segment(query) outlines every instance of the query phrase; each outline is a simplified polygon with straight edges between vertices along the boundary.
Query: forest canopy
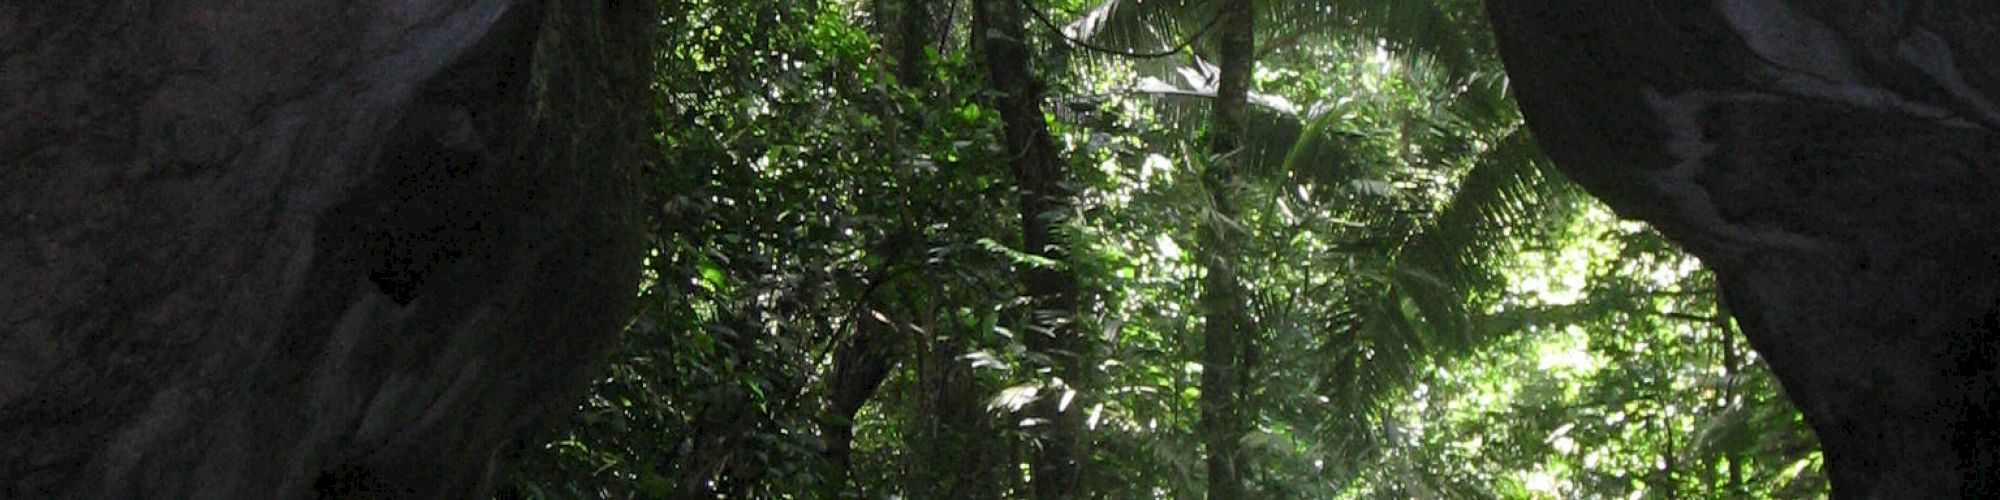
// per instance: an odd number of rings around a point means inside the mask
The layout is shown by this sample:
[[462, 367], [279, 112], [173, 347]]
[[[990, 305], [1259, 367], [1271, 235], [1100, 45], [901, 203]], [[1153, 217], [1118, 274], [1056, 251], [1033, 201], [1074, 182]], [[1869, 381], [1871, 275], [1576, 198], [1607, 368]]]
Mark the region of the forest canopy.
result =
[[647, 249], [637, 309], [576, 415], [524, 445], [502, 494], [530, 498], [1790, 498], [1826, 495], [1819, 445], [1719, 301], [1714, 276], [1644, 223], [1622, 220], [1555, 172], [1523, 124], [1477, 1], [911, 0], [664, 0], [655, 58], [650, 159], [642, 176]]

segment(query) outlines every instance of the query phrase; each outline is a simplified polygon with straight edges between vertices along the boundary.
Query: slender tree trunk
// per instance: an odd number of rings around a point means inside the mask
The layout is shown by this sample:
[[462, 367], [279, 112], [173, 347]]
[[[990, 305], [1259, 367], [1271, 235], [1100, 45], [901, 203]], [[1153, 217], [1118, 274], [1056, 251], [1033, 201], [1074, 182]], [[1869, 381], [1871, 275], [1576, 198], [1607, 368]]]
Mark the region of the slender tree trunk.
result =
[[1061, 232], [1075, 201], [1065, 162], [1044, 120], [1042, 84], [1032, 70], [1033, 56], [1026, 44], [1022, 2], [1015, 0], [980, 0], [975, 13], [974, 36], [979, 40], [988, 71], [988, 84], [997, 92], [996, 105], [1003, 121], [1007, 155], [1012, 161], [1018, 187], [1024, 251], [1058, 263], [1059, 268], [1029, 267], [1021, 277], [1031, 301], [1033, 322], [1025, 332], [1027, 348], [1052, 360], [1057, 380], [1031, 408], [1031, 416], [1043, 422], [1036, 439], [1036, 451], [1031, 462], [1032, 486], [1036, 498], [1048, 500], [1077, 498], [1080, 476], [1078, 450], [1082, 424], [1081, 411], [1063, 404], [1075, 402], [1063, 394], [1081, 389], [1080, 351], [1083, 346], [1075, 332], [1073, 317], [1077, 303], [1078, 283], [1069, 270], [1068, 249]]
[[853, 491], [851, 480], [851, 458], [854, 422], [859, 411], [874, 395], [896, 365], [903, 342], [897, 334], [898, 326], [881, 321], [871, 314], [864, 313], [855, 320], [860, 322], [854, 336], [841, 343], [835, 350], [833, 372], [828, 383], [829, 393], [823, 439], [827, 446], [826, 454], [835, 471], [827, 481], [833, 491], [828, 492], [830, 498]]
[[1211, 159], [1203, 180], [1215, 210], [1201, 230], [1201, 248], [1206, 266], [1201, 303], [1205, 316], [1202, 391], [1199, 403], [1207, 464], [1208, 499], [1231, 500], [1246, 498], [1245, 468], [1239, 446], [1253, 410], [1245, 407], [1247, 368], [1244, 363], [1252, 333], [1246, 307], [1247, 293], [1238, 275], [1239, 256], [1230, 233], [1239, 214], [1232, 190], [1238, 185], [1245, 131], [1250, 72], [1254, 64], [1254, 8], [1252, 0], [1218, 0], [1217, 52], [1221, 69], [1212, 127], [1209, 135]]
[[[1002, 435], [1001, 428], [986, 406], [987, 387], [962, 357], [978, 345], [979, 334], [947, 318], [960, 304], [941, 294], [906, 301], [905, 310], [927, 322], [910, 330], [923, 338], [923, 345], [917, 356], [924, 420], [916, 437], [921, 447], [912, 492], [927, 497], [975, 500], [998, 499], [1007, 491], [1002, 486], [1013, 467], [1006, 455], [1010, 447]], [[937, 14], [940, 3], [930, 0], [902, 0], [893, 25], [896, 31], [889, 46], [897, 63], [895, 75], [905, 91], [915, 92], [918, 107], [897, 117], [899, 137], [919, 137], [929, 132], [930, 118], [937, 110], [928, 96], [936, 94], [926, 49], [936, 47], [935, 33], [949, 29], [948, 22], [941, 26]], [[912, 235], [928, 221], [919, 221], [909, 212], [928, 213], [922, 210], [906, 211]], [[902, 254], [920, 260], [925, 252], [919, 247]], [[905, 192], [904, 197], [911, 203], [928, 193]]]
[[80, 2], [0, 2], [0, 264], [0, 498], [302, 498], [315, 495], [390, 498], [484, 497], [501, 466], [502, 445], [536, 420], [567, 409], [626, 317], [638, 282], [635, 173], [645, 128], [656, 3], [589, 1], [302, 0], [275, 2], [111, 0]]
[[[1660, 456], [1662, 485], [1665, 497], [1669, 500], [1675, 500], [1679, 498], [1679, 485], [1676, 479], [1680, 466], [1676, 450], [1676, 438], [1677, 432], [1674, 425], [1673, 416], [1668, 414], [1663, 407], [1659, 415], [1661, 436], [1664, 443]], [[1660, 397], [1662, 401], [1671, 400], [1674, 396], [1671, 390], [1670, 383], [1661, 383]]]
[[936, 18], [933, 8], [934, 0], [902, 0], [897, 15], [894, 49], [899, 78], [903, 86], [910, 88], [922, 88], [926, 86], [929, 69], [926, 49], [931, 47]]
[[[1725, 411], [1737, 407], [1739, 395], [1738, 383], [1737, 379], [1742, 367], [1741, 355], [1736, 344], [1736, 337], [1732, 323], [1732, 318], [1727, 307], [1718, 300], [1716, 319], [1716, 327], [1721, 341], [1721, 360], [1724, 383], [1721, 392]], [[1731, 497], [1744, 495], [1742, 453], [1733, 449], [1725, 453], [1726, 467], [1726, 483], [1724, 487], [1723, 495]]]
[[[938, 447], [926, 451], [932, 485], [922, 485], [940, 498], [976, 500], [1002, 498], [1005, 474], [1013, 472], [1013, 464], [1003, 462], [1006, 442], [999, 437], [1002, 428], [985, 407], [987, 391], [982, 390], [977, 375], [962, 359], [966, 342], [952, 341], [933, 353], [932, 364], [943, 373], [936, 390], [932, 416], [937, 431], [931, 440]], [[947, 332], [954, 338], [964, 338], [969, 331]]]
[[[843, 340], [835, 350], [823, 438], [827, 445], [826, 453], [833, 471], [826, 484], [833, 490], [826, 492], [829, 497], [856, 494], [851, 481], [852, 447], [854, 418], [894, 368], [902, 354], [899, 326], [881, 320], [871, 311], [864, 311], [854, 320], [860, 322], [852, 337]], [[934, 19], [929, 0], [900, 0], [891, 19], [880, 35], [895, 55], [893, 59], [900, 91], [924, 92], [929, 84], [929, 68], [925, 50], [931, 43], [930, 35]], [[883, 96], [882, 118], [892, 127], [884, 157], [899, 164], [904, 155], [902, 138], [918, 130], [921, 125], [897, 115], [894, 96]], [[892, 269], [911, 264], [903, 261], [921, 253], [907, 248], [878, 248], [886, 254], [877, 280], [894, 280]], [[871, 283], [872, 291], [885, 291], [880, 283]], [[917, 226], [917, 221], [905, 220], [906, 225]], [[887, 1], [878, 1], [878, 12]]]
[[1005, 461], [1007, 449], [996, 420], [986, 409], [984, 392], [975, 372], [961, 358], [971, 344], [972, 330], [959, 325], [956, 319], [946, 317], [957, 308], [950, 302], [931, 302], [928, 307], [916, 305], [927, 299], [907, 299], [905, 308], [912, 311], [929, 311], [918, 316], [928, 319], [911, 327], [923, 355], [911, 357], [916, 364], [920, 386], [919, 422], [909, 441], [916, 459], [911, 462], [914, 482], [909, 491], [921, 498], [941, 498], [977, 500], [1002, 498], [1005, 474], [1012, 472], [1015, 463]]

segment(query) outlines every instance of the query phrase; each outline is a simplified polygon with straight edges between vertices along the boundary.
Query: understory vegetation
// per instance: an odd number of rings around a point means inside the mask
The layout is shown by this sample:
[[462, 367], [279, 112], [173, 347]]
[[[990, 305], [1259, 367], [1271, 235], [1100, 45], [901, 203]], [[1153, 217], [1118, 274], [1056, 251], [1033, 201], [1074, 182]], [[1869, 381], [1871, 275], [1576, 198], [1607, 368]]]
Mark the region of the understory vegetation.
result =
[[653, 115], [658, 131], [644, 184], [650, 244], [639, 309], [575, 415], [524, 446], [503, 494], [528, 498], [1794, 498], [1826, 495], [1818, 444], [1719, 303], [1712, 276], [1644, 224], [1621, 220], [1556, 174], [1523, 127], [1475, 0], [1317, 1], [1211, 0], [664, 0]]

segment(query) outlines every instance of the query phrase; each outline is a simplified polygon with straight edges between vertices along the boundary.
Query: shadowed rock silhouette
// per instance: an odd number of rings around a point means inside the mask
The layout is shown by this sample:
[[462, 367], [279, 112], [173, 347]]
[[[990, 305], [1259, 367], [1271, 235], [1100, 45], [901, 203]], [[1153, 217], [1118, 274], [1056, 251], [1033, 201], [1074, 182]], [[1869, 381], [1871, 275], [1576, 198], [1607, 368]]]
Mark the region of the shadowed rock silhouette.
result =
[[487, 495], [508, 439], [582, 390], [589, 364], [614, 340], [636, 285], [639, 246], [634, 178], [646, 132], [653, 2], [492, 0], [224, 2], [215, 0], [58, 2], [0, 1], [0, 444], [0, 498], [273, 498], [322, 497], [469, 498]]
[[2000, 38], [2000, 4], [1979, 2], [1747, 1], [1709, 2], [1490, 0], [1488, 8], [1514, 88], [1536, 138], [1561, 169], [1624, 216], [1646, 220], [1714, 268], [1729, 308], [1820, 437], [1834, 494], [1843, 498], [1989, 498], [2000, 494], [2000, 243]]

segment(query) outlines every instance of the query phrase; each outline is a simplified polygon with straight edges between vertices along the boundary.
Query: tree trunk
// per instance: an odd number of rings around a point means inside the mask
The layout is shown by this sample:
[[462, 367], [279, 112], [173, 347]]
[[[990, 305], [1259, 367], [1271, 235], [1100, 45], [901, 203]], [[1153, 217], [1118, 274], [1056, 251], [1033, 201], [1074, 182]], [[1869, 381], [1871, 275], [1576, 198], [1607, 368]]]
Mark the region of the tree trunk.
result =
[[[1743, 366], [1738, 347], [1731, 314], [1725, 306], [1718, 304], [1715, 324], [1721, 351], [1722, 376], [1724, 381], [1720, 396], [1721, 403], [1719, 407], [1725, 412], [1738, 407], [1740, 394], [1738, 382]], [[1743, 453], [1737, 449], [1729, 449], [1722, 458], [1726, 461], [1724, 491], [1717, 496], [1739, 497], [1745, 495], [1743, 480]]]
[[1625, 216], [1645, 219], [1714, 268], [1732, 314], [1821, 438], [1834, 495], [1847, 498], [1989, 498], [2000, 494], [2000, 311], [2000, 106], [2000, 39], [1991, 35], [2000, 21], [2000, 4], [1962, 2], [1948, 8], [1928, 2], [1790, 1], [1686, 3], [1492, 0], [1488, 8], [1523, 111], [1549, 154], [1565, 172]]
[[1239, 182], [1251, 70], [1254, 65], [1254, 8], [1252, 0], [1223, 0], [1218, 3], [1217, 51], [1220, 70], [1210, 141], [1211, 162], [1202, 178], [1215, 211], [1200, 230], [1205, 269], [1201, 302], [1204, 317], [1203, 377], [1200, 402], [1202, 435], [1206, 452], [1208, 499], [1231, 500], [1248, 497], [1240, 443], [1253, 411], [1244, 406], [1248, 367], [1243, 365], [1252, 336], [1245, 301], [1248, 295], [1237, 273], [1240, 257], [1233, 244], [1239, 212], [1232, 191]]
[[1060, 234], [1075, 201], [1065, 161], [1047, 127], [1043, 107], [1042, 85], [1032, 70], [1033, 56], [1025, 42], [1023, 3], [1015, 0], [980, 0], [973, 35], [979, 40], [988, 71], [988, 83], [997, 93], [996, 106], [1002, 118], [1007, 156], [1011, 158], [1018, 187], [1024, 251], [1057, 263], [1058, 267], [1031, 266], [1024, 270], [1023, 282], [1029, 296], [1033, 322], [1024, 332], [1028, 349], [1052, 360], [1054, 376], [1063, 383], [1049, 387], [1031, 407], [1031, 416], [1042, 421], [1030, 470], [1035, 498], [1046, 500], [1077, 498], [1080, 479], [1078, 451], [1083, 415], [1064, 394], [1079, 390], [1081, 344], [1072, 319], [1077, 306], [1078, 283], [1069, 269], [1067, 244]]
[[829, 392], [824, 440], [827, 444], [827, 456], [835, 470], [828, 483], [836, 489], [832, 494], [837, 496], [842, 491], [853, 491], [850, 478], [854, 419], [865, 404], [871, 399], [898, 362], [900, 348], [905, 342], [898, 333], [898, 327], [864, 313], [853, 337], [840, 343], [834, 352], [834, 366], [828, 383]]
[[[842, 495], [860, 496], [851, 481], [853, 426], [859, 411], [871, 398], [899, 361], [903, 343], [898, 326], [879, 319], [870, 309], [855, 319], [861, 322], [851, 337], [840, 341], [834, 353], [834, 368], [828, 383], [827, 421], [823, 425], [828, 459], [834, 469], [827, 483], [834, 491], [825, 492], [830, 498]], [[924, 50], [929, 46], [932, 17], [929, 0], [902, 0], [897, 2], [891, 26], [881, 26], [878, 34], [895, 55], [893, 60], [900, 90], [927, 90], [929, 68]], [[905, 153], [902, 138], [906, 133], [914, 133], [919, 125], [896, 114], [895, 96], [883, 96], [882, 118], [893, 127], [883, 157], [900, 164]], [[917, 265], [903, 261], [918, 253], [905, 248], [889, 250], [871, 287], [880, 287], [884, 281], [894, 279], [893, 272], [900, 266]], [[882, 288], [872, 288], [864, 296], [863, 310], [875, 307], [864, 299]], [[876, 2], [879, 11], [889, 2]]]
[[980, 500], [1003, 498], [1005, 474], [1018, 474], [1017, 462], [1004, 462], [1005, 442], [999, 438], [1003, 428], [985, 408], [986, 393], [973, 370], [960, 359], [968, 343], [963, 339], [971, 332], [955, 328], [951, 331], [927, 330], [947, 337], [934, 345], [926, 362], [924, 397], [928, 398], [918, 456], [919, 481], [913, 490], [925, 498]]
[[408, 498], [468, 498], [487, 495], [505, 442], [531, 421], [564, 408], [582, 389], [590, 364], [613, 340], [636, 287], [639, 243], [631, 207], [650, 71], [652, 2], [408, 1], [115, 1], [83, 3], [10, 1], [0, 5], [0, 345], [0, 498], [295, 498], [314, 494]]

